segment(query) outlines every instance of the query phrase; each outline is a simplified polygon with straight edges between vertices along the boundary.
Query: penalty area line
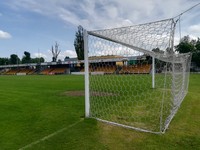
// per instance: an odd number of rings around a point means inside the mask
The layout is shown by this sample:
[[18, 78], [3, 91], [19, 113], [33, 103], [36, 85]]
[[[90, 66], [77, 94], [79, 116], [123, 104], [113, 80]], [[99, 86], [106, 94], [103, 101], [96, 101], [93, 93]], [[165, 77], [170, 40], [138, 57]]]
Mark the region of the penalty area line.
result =
[[42, 138], [27, 145], [19, 149], [20, 150], [24, 150], [33, 146], [34, 145], [39, 144], [39, 143], [44, 141], [62, 132], [74, 126], [83, 121], [84, 120], [80, 120], [64, 128], [57, 131]]

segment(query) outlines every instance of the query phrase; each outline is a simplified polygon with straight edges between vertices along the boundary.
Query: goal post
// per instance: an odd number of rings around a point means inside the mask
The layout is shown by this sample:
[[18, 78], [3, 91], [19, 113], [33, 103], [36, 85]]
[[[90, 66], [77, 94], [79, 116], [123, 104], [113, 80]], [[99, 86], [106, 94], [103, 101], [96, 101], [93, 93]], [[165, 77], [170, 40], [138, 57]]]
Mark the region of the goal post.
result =
[[85, 82], [85, 116], [93, 118], [108, 123], [145, 132], [158, 133], [164, 133], [168, 127], [172, 119], [176, 113], [187, 92], [188, 88], [191, 54], [176, 54], [173, 50], [173, 46], [175, 26], [175, 21], [171, 18], [165, 20], [143, 24], [125, 27], [91, 31], [84, 31]]
[[85, 117], [89, 117], [90, 109], [89, 93], [89, 69], [88, 54], [88, 35], [86, 30], [83, 31], [84, 41], [84, 62], [85, 78]]
[[155, 57], [152, 57], [152, 88], [155, 88]]

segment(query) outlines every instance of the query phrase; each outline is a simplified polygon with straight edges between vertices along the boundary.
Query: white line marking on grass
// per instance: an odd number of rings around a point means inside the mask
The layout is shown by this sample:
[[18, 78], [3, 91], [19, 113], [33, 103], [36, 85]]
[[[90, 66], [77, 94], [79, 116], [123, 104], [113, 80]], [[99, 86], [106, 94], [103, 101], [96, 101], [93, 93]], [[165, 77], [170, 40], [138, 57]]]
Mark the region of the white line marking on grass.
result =
[[19, 149], [20, 150], [22, 150], [32, 147], [32, 146], [44, 141], [62, 132], [74, 126], [83, 121], [84, 120], [79, 120], [81, 121], [78, 121], [66, 127], [55, 132], [44, 137], [40, 139], [25, 146]]

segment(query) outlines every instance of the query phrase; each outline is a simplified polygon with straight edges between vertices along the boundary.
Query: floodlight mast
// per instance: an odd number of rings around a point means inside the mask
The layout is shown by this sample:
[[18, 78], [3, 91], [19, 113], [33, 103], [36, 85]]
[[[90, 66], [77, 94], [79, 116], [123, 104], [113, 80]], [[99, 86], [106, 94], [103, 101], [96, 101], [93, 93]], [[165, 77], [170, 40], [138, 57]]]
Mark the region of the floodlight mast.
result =
[[90, 108], [89, 93], [89, 69], [88, 54], [88, 34], [86, 30], [84, 29], [83, 35], [84, 37], [84, 64], [85, 80], [85, 117], [89, 117], [90, 111], [89, 113]]

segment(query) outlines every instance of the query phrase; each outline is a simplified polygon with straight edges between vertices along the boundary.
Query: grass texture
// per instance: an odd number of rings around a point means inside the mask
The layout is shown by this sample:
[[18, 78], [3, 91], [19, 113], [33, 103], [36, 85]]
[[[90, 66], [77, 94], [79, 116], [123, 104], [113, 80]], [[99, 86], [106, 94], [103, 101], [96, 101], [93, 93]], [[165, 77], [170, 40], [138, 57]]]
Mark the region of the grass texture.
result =
[[[23, 148], [28, 149], [47, 150], [59, 150], [68, 149], [86, 150], [88, 149], [107, 150], [140, 149], [191, 149], [200, 149], [200, 132], [199, 128], [200, 122], [200, 103], [199, 99], [200, 95], [200, 75], [196, 74], [192, 74], [190, 77], [190, 82], [188, 95], [187, 95], [165, 134], [161, 135], [140, 132], [100, 122], [93, 119], [84, 119], [84, 96], [71, 96], [66, 94], [67, 91], [84, 91], [84, 76], [78, 76], [69, 75], [51, 76], [0, 76], [0, 143], [0, 150], [10, 150]], [[29, 147], [24, 147], [36, 141], [39, 141]]]

